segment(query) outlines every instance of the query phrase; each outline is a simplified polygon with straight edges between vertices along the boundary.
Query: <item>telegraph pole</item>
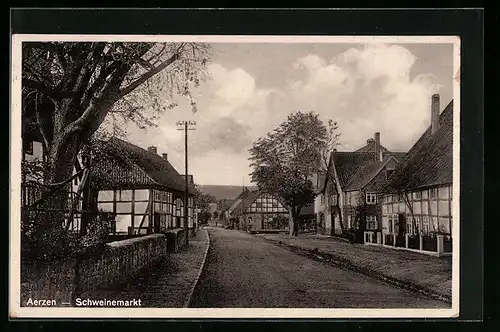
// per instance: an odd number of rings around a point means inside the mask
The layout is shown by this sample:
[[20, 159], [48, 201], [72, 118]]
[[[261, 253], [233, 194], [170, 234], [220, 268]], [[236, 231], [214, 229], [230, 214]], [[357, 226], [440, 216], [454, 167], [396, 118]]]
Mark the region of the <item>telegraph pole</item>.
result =
[[[195, 130], [194, 126], [196, 125], [196, 121], [179, 121], [176, 123], [179, 128], [176, 130], [183, 130], [185, 138], [185, 174], [184, 178], [185, 182], [184, 205], [184, 227], [186, 235], [186, 244], [190, 243], [188, 239], [189, 237], [188, 210], [189, 194], [189, 190], [188, 167], [188, 130]], [[194, 217], [194, 210], [193, 215]]]

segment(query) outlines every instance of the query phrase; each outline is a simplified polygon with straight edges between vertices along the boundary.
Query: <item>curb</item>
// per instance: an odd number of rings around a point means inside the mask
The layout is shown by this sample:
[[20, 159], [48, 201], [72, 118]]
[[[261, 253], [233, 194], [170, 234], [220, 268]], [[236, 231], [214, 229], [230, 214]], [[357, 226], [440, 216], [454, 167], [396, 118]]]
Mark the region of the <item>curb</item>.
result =
[[208, 253], [208, 251], [210, 247], [210, 236], [208, 230], [205, 228], [202, 229], [206, 232], [207, 238], [207, 243], [204, 254], [200, 269], [199, 270], [197, 275], [193, 283], [184, 303], [184, 308], [189, 308], [190, 305], [193, 297], [194, 292], [199, 282], [199, 280], [204, 269]]
[[451, 305], [452, 301], [451, 296], [438, 293], [427, 288], [408, 281], [389, 276], [382, 273], [356, 264], [349, 260], [330, 253], [319, 251], [313, 252], [313, 251], [296, 246], [285, 243], [281, 241], [263, 238], [267, 241], [279, 246], [284, 247], [297, 254], [307, 257], [316, 261], [351, 270], [376, 279], [384, 281], [398, 287], [417, 292], [424, 295], [446, 303]]

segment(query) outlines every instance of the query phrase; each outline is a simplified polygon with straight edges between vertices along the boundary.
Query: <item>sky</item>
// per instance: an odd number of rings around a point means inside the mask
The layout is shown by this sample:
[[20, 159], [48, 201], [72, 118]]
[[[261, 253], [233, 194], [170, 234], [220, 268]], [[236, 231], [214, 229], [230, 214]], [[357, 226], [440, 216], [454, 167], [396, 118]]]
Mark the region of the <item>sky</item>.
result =
[[164, 112], [158, 120], [158, 127], [141, 130], [132, 124], [126, 128], [128, 141], [144, 148], [155, 145], [159, 154], [168, 153], [169, 161], [180, 173], [184, 173], [184, 137], [182, 131], [177, 130], [176, 120], [196, 120], [195, 130], [189, 131], [189, 173], [194, 175], [194, 181], [199, 184], [250, 185], [249, 149], [254, 141], [282, 123], [290, 113], [315, 111], [326, 124], [328, 118], [337, 121], [341, 136], [338, 151], [353, 151], [363, 146], [376, 132], [380, 132], [382, 146], [392, 151], [408, 151], [430, 124], [430, 102], [432, 93], [440, 93], [442, 110], [453, 98], [453, 44], [386, 44], [306, 43], [302, 44], [262, 43], [221, 43], [212, 45], [214, 53], [207, 69], [212, 78], [193, 91], [193, 97], [197, 104], [197, 112], [193, 114], [185, 97], [174, 97], [180, 106]]

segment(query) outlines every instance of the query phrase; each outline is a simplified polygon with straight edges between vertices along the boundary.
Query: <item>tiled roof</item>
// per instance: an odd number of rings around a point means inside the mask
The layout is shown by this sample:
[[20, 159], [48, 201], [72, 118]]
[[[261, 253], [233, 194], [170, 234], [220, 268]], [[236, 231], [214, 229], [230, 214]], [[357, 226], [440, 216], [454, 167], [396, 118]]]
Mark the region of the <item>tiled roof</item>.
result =
[[388, 155], [394, 156], [397, 160], [399, 162], [400, 162], [405, 158], [406, 154], [406, 152], [387, 152]]
[[258, 190], [248, 190], [244, 192], [245, 193], [238, 198], [241, 199], [241, 200], [237, 206], [235, 207], [231, 213], [231, 215], [236, 216], [242, 214], [255, 200], [262, 193]]
[[416, 188], [452, 183], [453, 163], [453, 101], [447, 105], [444, 111], [440, 114], [439, 123], [439, 128], [435, 134], [431, 136], [431, 127], [428, 128], [410, 150], [383, 187], [384, 191], [406, 190]]
[[332, 158], [338, 174], [340, 185], [343, 190], [357, 190], [366, 185], [389, 157], [393, 155], [399, 163], [405, 156], [406, 152], [394, 152], [388, 151], [385, 147], [381, 146], [383, 158], [383, 162], [375, 161], [374, 143], [371, 142], [354, 152], [339, 152], [335, 151], [331, 153], [329, 163], [327, 176], [320, 177], [319, 185], [316, 193], [320, 193], [324, 191], [327, 179], [334, 177]]
[[349, 191], [358, 190], [364, 187], [376, 174], [380, 169], [384, 162], [374, 162], [360, 167], [350, 180], [348, 184], [345, 186], [344, 190]]
[[[100, 150], [104, 152], [102, 155], [103, 159], [102, 162], [110, 162], [120, 166], [122, 168], [131, 170], [132, 177], [124, 179], [119, 179], [121, 185], [126, 182], [133, 185], [155, 185], [183, 192], [185, 188], [184, 177], [178, 173], [176, 169], [164, 158], [157, 154], [120, 139], [114, 137], [109, 140], [100, 142]], [[103, 180], [102, 178], [106, 176], [105, 172], [99, 172], [99, 165], [94, 165], [97, 170], [95, 173], [96, 181]], [[137, 172], [132, 171], [139, 169], [145, 173], [146, 177], [137, 175]], [[190, 193], [195, 193], [196, 191], [193, 185], [190, 185]], [[117, 181], [115, 178], [111, 180]]]
[[232, 199], [222, 199], [218, 201], [220, 205], [218, 210], [225, 211], [233, 204], [234, 200]]
[[[370, 142], [367, 142], [367, 144], [361, 148], [355, 151], [356, 152], [375, 152], [375, 142], [374, 140], [370, 140]], [[384, 146], [380, 145], [380, 148], [383, 153], [386, 152], [387, 152], [387, 150]]]
[[339, 180], [341, 188], [345, 188], [354, 176], [363, 168], [372, 164], [376, 163], [375, 158], [375, 154], [371, 152], [333, 152], [333, 163], [335, 166]]

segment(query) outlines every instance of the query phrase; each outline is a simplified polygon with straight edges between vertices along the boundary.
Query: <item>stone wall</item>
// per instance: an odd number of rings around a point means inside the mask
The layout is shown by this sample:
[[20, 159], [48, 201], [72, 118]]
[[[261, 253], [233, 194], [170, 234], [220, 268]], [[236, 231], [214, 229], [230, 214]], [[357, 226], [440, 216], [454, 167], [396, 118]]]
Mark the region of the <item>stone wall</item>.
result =
[[185, 229], [181, 228], [176, 229], [168, 230], [165, 233], [167, 239], [168, 247], [168, 251], [172, 252], [176, 252], [180, 250], [183, 246], [185, 246], [186, 237], [186, 233]]
[[[82, 292], [87, 292], [98, 287], [103, 287], [124, 282], [137, 275], [140, 271], [165, 257], [167, 253], [167, 237], [161, 233], [141, 237], [108, 243], [102, 253], [94, 257], [85, 258], [80, 262], [79, 269], [80, 279], [79, 283]], [[56, 300], [58, 306], [65, 306], [61, 303], [70, 303], [76, 284], [75, 280], [76, 262], [73, 258], [72, 260], [62, 261], [45, 264], [23, 263], [21, 269], [21, 306], [25, 306], [29, 298], [34, 299]]]

